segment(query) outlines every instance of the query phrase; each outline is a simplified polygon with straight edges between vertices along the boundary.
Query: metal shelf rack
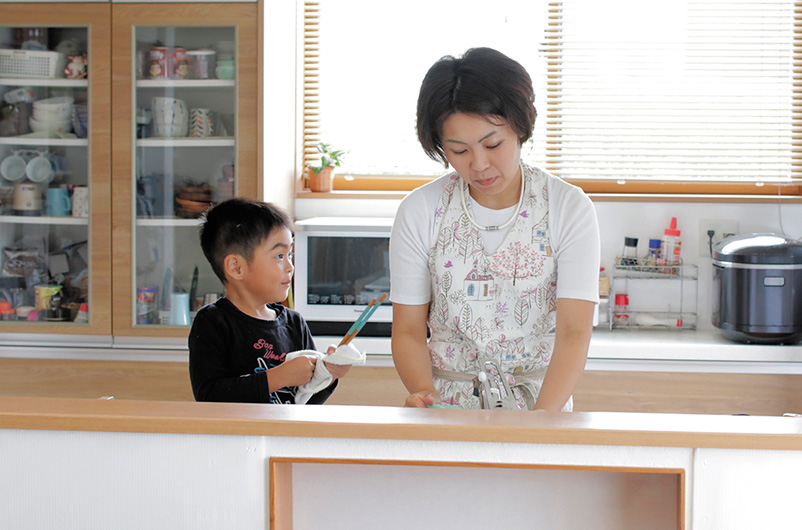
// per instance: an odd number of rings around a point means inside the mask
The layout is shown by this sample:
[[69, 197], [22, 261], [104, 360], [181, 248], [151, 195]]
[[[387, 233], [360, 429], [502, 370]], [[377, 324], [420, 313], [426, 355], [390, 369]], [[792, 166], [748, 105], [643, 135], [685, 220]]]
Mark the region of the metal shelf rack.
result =
[[[609, 329], [695, 330], [697, 326], [698, 306], [698, 267], [694, 265], [657, 265], [644, 259], [629, 259], [624, 263], [623, 258], [617, 258], [613, 270], [611, 280], [609, 312]], [[617, 308], [615, 304], [616, 294], [628, 294], [629, 302], [626, 308]]]

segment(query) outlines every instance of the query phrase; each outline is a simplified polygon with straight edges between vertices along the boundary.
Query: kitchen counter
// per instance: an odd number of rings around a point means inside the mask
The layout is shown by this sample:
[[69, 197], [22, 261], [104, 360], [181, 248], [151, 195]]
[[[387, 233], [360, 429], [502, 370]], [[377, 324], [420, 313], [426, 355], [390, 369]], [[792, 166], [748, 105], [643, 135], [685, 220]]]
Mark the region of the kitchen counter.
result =
[[[587, 366], [587, 370], [648, 371], [778, 374], [802, 374], [802, 343], [793, 345], [763, 345], [738, 343], [728, 340], [716, 330], [685, 331], [609, 330], [598, 328], [593, 330]], [[0, 340], [0, 357], [65, 359], [187, 362], [186, 340], [148, 339], [49, 335], [38, 337], [20, 334], [5, 334]], [[368, 366], [385, 367], [392, 366], [389, 338], [358, 337], [354, 341], [355, 346], [368, 353]], [[341, 337], [317, 336], [315, 340], [319, 348], [338, 343]]]
[[[0, 482], [5, 520], [29, 527], [52, 527], [67, 520], [84, 528], [104, 527], [112, 520], [117, 528], [165, 527], [310, 528], [375, 528], [377, 519], [387, 529], [453, 525], [497, 527], [500, 512], [486, 507], [513, 498], [518, 509], [502, 513], [515, 528], [537, 519], [548, 527], [741, 529], [758, 527], [789, 528], [796, 515], [796, 479], [802, 472], [802, 418], [620, 413], [536, 413], [350, 406], [289, 406], [139, 401], [0, 397]], [[443, 480], [468, 486], [465, 495], [442, 495]], [[469, 498], [482, 498], [479, 508], [464, 503]], [[581, 496], [583, 510], [574, 510], [576, 495]], [[555, 487], [572, 495], [553, 495]]]
[[[591, 370], [704, 372], [725, 373], [802, 374], [802, 343], [793, 345], [766, 345], [738, 343], [727, 339], [717, 331], [687, 331], [609, 330], [597, 328], [593, 330], [586, 369]], [[391, 366], [389, 338], [366, 338], [356, 337], [353, 344], [369, 353], [369, 365], [380, 366]], [[315, 337], [316, 344], [323, 345], [337, 342], [339, 337]]]

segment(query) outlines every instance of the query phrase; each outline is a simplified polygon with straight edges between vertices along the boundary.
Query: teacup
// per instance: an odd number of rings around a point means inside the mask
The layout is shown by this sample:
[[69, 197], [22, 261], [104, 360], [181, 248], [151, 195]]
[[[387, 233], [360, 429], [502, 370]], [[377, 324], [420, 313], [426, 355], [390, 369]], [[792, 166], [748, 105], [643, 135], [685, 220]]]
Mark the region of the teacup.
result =
[[32, 182], [43, 183], [49, 182], [53, 179], [54, 175], [53, 167], [49, 158], [46, 153], [40, 153], [39, 155], [31, 158], [26, 165], [26, 173], [28, 177]]
[[26, 167], [27, 163], [24, 157], [18, 152], [14, 152], [13, 154], [6, 157], [0, 164], [0, 174], [7, 180], [14, 182], [25, 178], [26, 174]]
[[72, 202], [69, 196], [68, 190], [64, 188], [48, 188], [46, 195], [46, 210], [48, 216], [65, 216], [70, 215], [72, 208]]

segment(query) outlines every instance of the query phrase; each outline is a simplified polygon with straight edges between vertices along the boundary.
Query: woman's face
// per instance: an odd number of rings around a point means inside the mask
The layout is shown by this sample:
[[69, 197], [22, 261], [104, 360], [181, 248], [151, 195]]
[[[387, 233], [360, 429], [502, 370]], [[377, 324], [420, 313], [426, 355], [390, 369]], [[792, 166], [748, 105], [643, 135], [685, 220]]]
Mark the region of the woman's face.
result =
[[441, 139], [445, 155], [450, 164], [469, 185], [471, 196], [483, 206], [496, 209], [512, 206], [518, 202], [521, 177], [519, 164], [521, 148], [517, 134], [504, 119], [496, 117], [486, 117], [472, 114], [454, 113], [443, 122]]

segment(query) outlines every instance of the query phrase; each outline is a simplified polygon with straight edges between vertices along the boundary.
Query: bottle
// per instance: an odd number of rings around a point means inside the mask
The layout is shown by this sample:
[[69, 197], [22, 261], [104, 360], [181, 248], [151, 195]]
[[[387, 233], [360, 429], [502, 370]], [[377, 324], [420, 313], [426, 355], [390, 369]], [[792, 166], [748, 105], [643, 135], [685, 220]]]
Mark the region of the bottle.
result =
[[661, 254], [665, 261], [666, 268], [662, 271], [672, 274], [677, 274], [679, 270], [679, 266], [681, 262], [681, 256], [680, 258], [681, 249], [680, 230], [677, 229], [677, 221], [676, 217], [672, 217], [670, 227], [665, 229], [664, 235], [661, 240]]
[[637, 266], [637, 249], [638, 239], [630, 237], [625, 237], [625, 241], [623, 250], [622, 254], [621, 265], [626, 266]]
[[627, 294], [615, 294], [614, 318], [615, 326], [629, 326], [629, 321], [628, 308], [629, 300]]
[[661, 253], [660, 253], [662, 244], [660, 239], [649, 239], [649, 249], [648, 254], [646, 259], [649, 269], [654, 270], [659, 270], [657, 265], [662, 265], [663, 263], [661, 259]]

